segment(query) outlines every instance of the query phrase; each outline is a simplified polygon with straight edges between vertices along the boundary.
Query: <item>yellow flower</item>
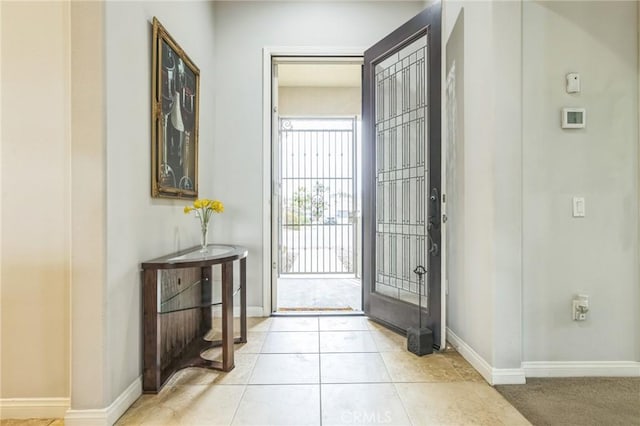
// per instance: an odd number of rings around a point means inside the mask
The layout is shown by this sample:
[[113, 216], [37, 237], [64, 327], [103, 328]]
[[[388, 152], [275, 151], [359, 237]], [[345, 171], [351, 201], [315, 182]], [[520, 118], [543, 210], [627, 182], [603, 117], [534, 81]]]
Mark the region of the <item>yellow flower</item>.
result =
[[212, 200], [210, 207], [211, 209], [218, 213], [222, 213], [224, 211], [224, 207], [223, 203], [218, 200]]
[[183, 210], [185, 214], [195, 211], [196, 215], [200, 219], [203, 224], [208, 224], [210, 218], [213, 213], [222, 213], [224, 210], [224, 206], [222, 202], [218, 200], [214, 200], [202, 198], [203, 199], [197, 199], [194, 201], [192, 206], [185, 206]]

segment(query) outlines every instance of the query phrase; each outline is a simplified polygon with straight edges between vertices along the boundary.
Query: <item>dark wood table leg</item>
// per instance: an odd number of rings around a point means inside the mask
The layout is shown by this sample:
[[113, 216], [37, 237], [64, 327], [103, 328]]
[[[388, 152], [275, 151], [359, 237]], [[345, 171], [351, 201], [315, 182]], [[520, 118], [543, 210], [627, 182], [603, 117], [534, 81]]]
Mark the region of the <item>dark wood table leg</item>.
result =
[[160, 335], [161, 329], [158, 311], [157, 289], [158, 283], [158, 271], [155, 269], [147, 269], [144, 271], [143, 288], [143, 318], [144, 322], [143, 373], [143, 390], [146, 392], [157, 392], [160, 388], [162, 384], [161, 379], [161, 362], [160, 357], [161, 353], [160, 348], [161, 342]]
[[241, 331], [240, 342], [245, 343], [247, 342], [247, 302], [246, 279], [246, 257], [240, 260], [240, 290], [241, 294], [240, 305], [240, 321]]
[[201, 267], [201, 306], [200, 311], [199, 334], [204, 337], [212, 328], [212, 318], [213, 314], [212, 301], [212, 266]]
[[222, 263], [222, 358], [223, 356], [222, 367], [223, 371], [231, 371], [234, 367], [234, 344], [233, 321], [233, 262]]

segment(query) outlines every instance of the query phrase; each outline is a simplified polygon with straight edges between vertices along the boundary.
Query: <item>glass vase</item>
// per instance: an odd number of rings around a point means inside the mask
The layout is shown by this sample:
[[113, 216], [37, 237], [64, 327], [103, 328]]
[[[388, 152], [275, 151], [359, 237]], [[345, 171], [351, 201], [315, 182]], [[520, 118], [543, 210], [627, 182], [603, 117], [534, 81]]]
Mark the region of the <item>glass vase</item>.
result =
[[207, 253], [208, 238], [209, 224], [203, 222], [201, 225], [201, 241], [200, 239], [201, 247], [200, 252], [203, 253]]

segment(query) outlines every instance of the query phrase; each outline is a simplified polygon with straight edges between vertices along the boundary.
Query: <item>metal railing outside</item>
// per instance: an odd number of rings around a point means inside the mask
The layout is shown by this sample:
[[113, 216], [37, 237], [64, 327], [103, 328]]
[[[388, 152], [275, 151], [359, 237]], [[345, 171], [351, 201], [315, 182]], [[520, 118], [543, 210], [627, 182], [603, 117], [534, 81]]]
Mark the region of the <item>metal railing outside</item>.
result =
[[279, 164], [281, 213], [279, 220], [280, 274], [355, 274], [356, 228], [357, 219], [354, 214], [356, 198], [356, 153], [357, 123], [355, 117], [343, 118], [291, 118], [281, 117], [279, 121]]

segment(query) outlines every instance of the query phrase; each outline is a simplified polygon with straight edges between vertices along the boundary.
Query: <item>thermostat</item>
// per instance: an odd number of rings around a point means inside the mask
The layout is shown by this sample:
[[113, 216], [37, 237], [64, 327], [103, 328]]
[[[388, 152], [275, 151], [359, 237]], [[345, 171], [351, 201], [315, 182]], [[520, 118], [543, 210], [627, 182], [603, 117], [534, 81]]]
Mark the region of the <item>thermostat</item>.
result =
[[586, 122], [586, 108], [563, 108], [562, 113], [562, 128], [574, 129], [579, 128], [585, 128]]

